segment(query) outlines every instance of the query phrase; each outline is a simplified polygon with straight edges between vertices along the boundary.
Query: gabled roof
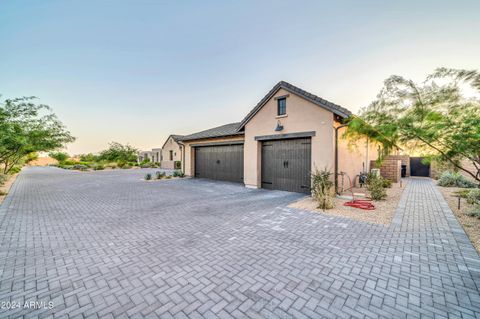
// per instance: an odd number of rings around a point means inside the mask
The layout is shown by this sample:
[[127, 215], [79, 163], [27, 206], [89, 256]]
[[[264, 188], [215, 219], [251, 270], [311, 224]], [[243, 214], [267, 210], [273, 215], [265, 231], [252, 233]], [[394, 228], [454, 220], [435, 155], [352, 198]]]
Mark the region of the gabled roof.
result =
[[224, 125], [209, 129], [199, 132], [184, 136], [179, 141], [185, 141], [201, 139], [207, 138], [220, 137], [236, 135], [243, 135], [244, 133], [238, 131], [239, 122], [235, 122], [237, 123], [232, 123]]
[[255, 115], [277, 92], [278, 90], [283, 89], [293, 94], [295, 94], [335, 114], [345, 118], [352, 114], [349, 110], [315, 95], [310, 93], [295, 86], [285, 81], [281, 81], [275, 85], [267, 94], [247, 115], [240, 123], [238, 129], [240, 132], [244, 127]]
[[182, 138], [184, 136], [182, 135], [178, 135], [172, 134], [167, 137], [169, 138], [167, 138], [162, 146], [162, 150], [163, 149], [165, 145], [170, 138], [174, 138], [172, 139], [176, 142]]

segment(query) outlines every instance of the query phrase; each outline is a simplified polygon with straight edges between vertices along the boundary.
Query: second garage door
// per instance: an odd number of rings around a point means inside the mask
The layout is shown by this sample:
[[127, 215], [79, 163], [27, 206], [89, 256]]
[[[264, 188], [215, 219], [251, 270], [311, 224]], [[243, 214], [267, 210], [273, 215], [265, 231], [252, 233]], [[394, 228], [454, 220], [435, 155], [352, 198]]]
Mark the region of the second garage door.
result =
[[311, 175], [311, 138], [302, 138], [300, 139], [293, 139], [266, 141], [262, 142], [262, 164], [261, 171], [263, 188], [290, 191], [295, 192], [310, 193]]
[[235, 144], [233, 145], [199, 146], [195, 148], [195, 177], [208, 178], [212, 179], [236, 182], [243, 182], [243, 144]]

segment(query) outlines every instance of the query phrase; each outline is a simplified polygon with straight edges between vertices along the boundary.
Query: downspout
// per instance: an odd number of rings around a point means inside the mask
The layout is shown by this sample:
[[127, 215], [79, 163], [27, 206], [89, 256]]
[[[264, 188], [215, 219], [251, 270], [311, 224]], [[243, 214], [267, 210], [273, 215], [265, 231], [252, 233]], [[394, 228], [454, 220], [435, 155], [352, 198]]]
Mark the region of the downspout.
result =
[[335, 159], [334, 173], [335, 189], [335, 193], [339, 195], [341, 194], [338, 191], [338, 170], [339, 166], [338, 161], [338, 133], [339, 129], [344, 127], [348, 126], [347, 124], [343, 124], [336, 127], [334, 127], [335, 133], [335, 155], [334, 153]]

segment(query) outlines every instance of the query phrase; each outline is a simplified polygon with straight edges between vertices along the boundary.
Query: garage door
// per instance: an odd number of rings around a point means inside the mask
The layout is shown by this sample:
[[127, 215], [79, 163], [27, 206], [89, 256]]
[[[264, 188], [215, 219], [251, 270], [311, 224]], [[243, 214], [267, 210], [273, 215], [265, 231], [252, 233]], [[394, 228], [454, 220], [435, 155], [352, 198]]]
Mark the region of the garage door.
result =
[[236, 182], [243, 182], [243, 144], [238, 144], [234, 145], [227, 145], [207, 146], [195, 147], [195, 177], [206, 178]]
[[262, 142], [262, 166], [261, 170], [262, 174], [262, 188], [290, 191], [295, 192], [310, 193], [311, 169], [311, 138], [303, 138], [301, 139], [293, 139], [269, 141]]

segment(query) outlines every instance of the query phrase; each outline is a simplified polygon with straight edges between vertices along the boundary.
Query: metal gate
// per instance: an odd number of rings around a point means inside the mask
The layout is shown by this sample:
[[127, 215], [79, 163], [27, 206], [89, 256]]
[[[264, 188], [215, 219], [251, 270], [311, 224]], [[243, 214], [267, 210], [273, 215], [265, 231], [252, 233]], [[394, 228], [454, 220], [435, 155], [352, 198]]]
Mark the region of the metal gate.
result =
[[272, 189], [296, 192], [310, 193], [311, 177], [311, 138], [302, 138], [300, 139], [292, 139], [265, 141], [262, 144], [262, 160], [261, 169], [262, 187], [268, 189]]
[[422, 163], [423, 157], [410, 157], [410, 164], [411, 176], [420, 176], [429, 177], [430, 175], [430, 164], [426, 164]]
[[238, 144], [234, 145], [224, 145], [195, 147], [195, 177], [206, 178], [236, 182], [243, 182], [243, 148], [244, 150], [243, 144]]

